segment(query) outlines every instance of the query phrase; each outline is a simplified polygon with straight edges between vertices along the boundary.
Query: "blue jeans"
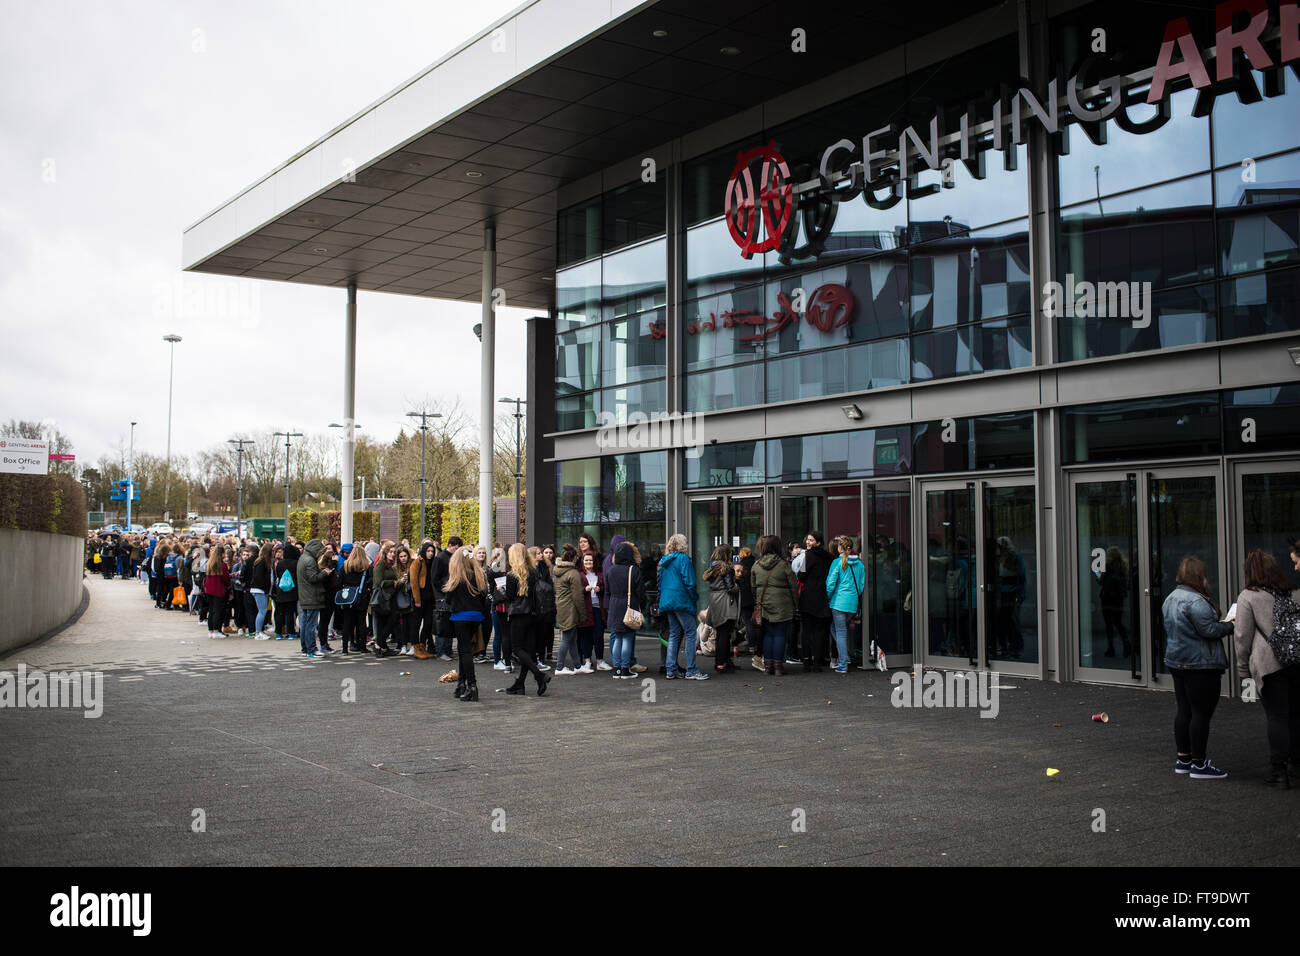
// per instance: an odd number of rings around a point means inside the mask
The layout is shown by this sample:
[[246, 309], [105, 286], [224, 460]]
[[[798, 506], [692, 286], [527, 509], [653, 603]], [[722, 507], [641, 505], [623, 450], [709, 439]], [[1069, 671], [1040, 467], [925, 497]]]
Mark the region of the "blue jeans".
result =
[[679, 647], [685, 642], [687, 674], [698, 673], [695, 656], [696, 638], [696, 614], [690, 610], [674, 609], [663, 611], [669, 623], [669, 638], [667, 652], [667, 674], [672, 675], [678, 674], [677, 663]]
[[[576, 669], [582, 666], [584, 662], [580, 655], [578, 645], [578, 629], [574, 628], [561, 632], [561, 639], [556, 661], [556, 670], [571, 666]], [[570, 666], [569, 660], [574, 661]]]
[[763, 658], [765, 662], [783, 663], [785, 659], [786, 645], [791, 621], [777, 622], [765, 620], [763, 624]]
[[631, 665], [635, 636], [633, 632], [616, 628], [610, 632], [610, 645], [611, 663], [617, 669], [628, 669]]
[[319, 623], [320, 609], [299, 609], [299, 633], [301, 646], [304, 653], [315, 653], [317, 649], [316, 634]]
[[850, 622], [853, 616], [852, 612], [847, 612], [832, 609], [832, 630], [837, 650], [837, 669], [846, 669], [850, 660], [848, 635]]
[[255, 635], [260, 634], [266, 619], [268, 611], [268, 597], [266, 593], [262, 592], [253, 592], [252, 596], [256, 605], [257, 612], [254, 631]]

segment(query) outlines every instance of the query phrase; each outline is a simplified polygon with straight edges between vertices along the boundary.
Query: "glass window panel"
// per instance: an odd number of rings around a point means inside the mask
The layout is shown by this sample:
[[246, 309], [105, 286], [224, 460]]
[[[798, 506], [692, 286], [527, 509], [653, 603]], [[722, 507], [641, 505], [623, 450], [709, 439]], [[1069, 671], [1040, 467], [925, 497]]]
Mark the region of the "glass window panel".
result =
[[[951, 177], [955, 185], [937, 192], [908, 199], [909, 233], [913, 242], [946, 231], [960, 232], [1028, 216], [1027, 151], [1025, 144], [1016, 147], [1017, 169], [1008, 171], [1004, 168], [1003, 153], [992, 149], [983, 153], [985, 179], [975, 179], [963, 163], [954, 158]], [[918, 185], [942, 184], [943, 171], [926, 169], [918, 175]]]
[[580, 328], [574, 331], [555, 335], [557, 392], [563, 394], [594, 389], [600, 385], [600, 350], [602, 325]]
[[[1191, 117], [1196, 91], [1189, 89], [1171, 95], [1169, 104], [1171, 119], [1157, 130], [1144, 134], [1126, 133], [1112, 120], [1106, 124], [1107, 144], [1095, 146], [1077, 126], [1068, 129], [1069, 154], [1058, 157], [1059, 193], [1061, 206], [1106, 196], [1208, 169], [1210, 164], [1208, 119]], [[1144, 94], [1128, 109], [1128, 114], [1137, 122], [1144, 122], [1155, 115], [1158, 107], [1146, 105]], [[1117, 37], [1133, 34], [1126, 31], [1113, 34]], [[1164, 31], [1162, 25], [1157, 31], [1157, 37]]]
[[778, 482], [821, 480], [835, 480], [909, 474], [911, 469], [911, 426], [888, 427], [773, 439], [767, 441], [767, 481]]
[[1252, 170], [1254, 182], [1243, 182], [1243, 168], [1233, 167], [1215, 174], [1220, 257], [1219, 272], [1225, 275], [1300, 263], [1300, 151], [1255, 163]]
[[1033, 413], [1019, 412], [1009, 414], [954, 419], [938, 422], [918, 423], [913, 426], [913, 455], [916, 473], [982, 470], [992, 468], [1033, 468]]
[[1150, 324], [1144, 328], [1135, 327], [1134, 322], [1143, 322], [1141, 318], [1057, 316], [1057, 323], [1061, 361], [1066, 361], [1216, 341], [1214, 285], [1204, 285], [1175, 289], [1153, 294], [1150, 305]]
[[779, 327], [766, 341], [767, 354], [786, 354], [906, 333], [907, 268], [905, 256], [896, 254], [793, 273], [766, 286], [764, 314], [770, 316], [785, 315], [802, 304], [797, 321], [769, 323], [769, 328]]
[[656, 336], [655, 331], [663, 326], [664, 318], [663, 309], [615, 320], [598, 327], [603, 333], [601, 344], [601, 383], [607, 386], [626, 384], [649, 378], [663, 378], [666, 373], [666, 338]]
[[1023, 316], [1015, 319], [1000, 319], [975, 326], [965, 326], [912, 337], [912, 375], [914, 382], [1026, 367], [1032, 364], [1030, 318]]
[[685, 487], [692, 488], [758, 484], [763, 483], [765, 472], [764, 453], [765, 445], [764, 441], [747, 441], [703, 446], [698, 457], [693, 458], [688, 455], [685, 460]]
[[[1252, 104], [1242, 104], [1234, 92], [1216, 98], [1211, 116], [1214, 133], [1215, 166], [1230, 165], [1240, 167], [1242, 160], [1300, 147], [1300, 86], [1292, 75], [1286, 78], [1286, 92], [1276, 97], [1266, 97]], [[1249, 72], [1260, 92], [1264, 90], [1262, 74], [1256, 70]]]
[[[1224, 448], [1226, 454], [1238, 454], [1300, 450], [1300, 384], [1287, 384], [1223, 392], [1224, 410]], [[1248, 436], [1254, 441], [1245, 441]], [[1300, 533], [1293, 530], [1287, 533]]]
[[599, 393], [589, 392], [582, 394], [561, 395], [556, 398], [556, 427], [559, 432], [597, 427], [598, 397]]
[[[1274, 472], [1261, 474], [1243, 474], [1241, 480], [1241, 493], [1243, 526], [1241, 530], [1242, 554], [1248, 554], [1256, 548], [1273, 555], [1280, 569], [1294, 582], [1300, 579], [1292, 563], [1289, 538], [1296, 533], [1293, 529], [1300, 527], [1300, 474], [1284, 462], [1279, 462]], [[1244, 586], [1243, 569], [1238, 566], [1233, 568], [1229, 581], [1233, 591]]]
[[686, 298], [695, 298], [735, 289], [761, 280], [767, 254], [759, 253], [746, 260], [731, 236], [726, 222], [721, 219], [686, 230]]
[[613, 522], [664, 520], [666, 512], [667, 483], [666, 479], [667, 453], [663, 451], [605, 456], [602, 460], [602, 521]]
[[665, 180], [657, 178], [649, 183], [640, 181], [607, 191], [603, 198], [604, 219], [603, 236], [603, 248], [608, 251], [665, 233], [666, 201]]
[[726, 184], [739, 154], [750, 148], [759, 141], [756, 133], [754, 137], [720, 149], [684, 164], [682, 194], [684, 223], [688, 226], [719, 217], [723, 215]]
[[558, 524], [590, 524], [599, 520], [601, 489], [601, 458], [588, 458], [556, 462], [556, 515]]
[[1027, 222], [1022, 220], [1016, 223], [941, 239], [912, 247], [910, 263], [911, 323], [915, 331], [949, 327], [1004, 315], [1029, 313], [1031, 298]]
[[1214, 240], [1210, 214], [1210, 177], [1205, 175], [1061, 211], [1059, 281], [1072, 274], [1076, 280], [1099, 281], [1151, 282], [1155, 289], [1199, 281], [1213, 276]]
[[1191, 457], [1221, 454], [1219, 394], [1212, 392], [1074, 407], [1064, 410], [1062, 452], [1065, 464], [1129, 460], [1140, 457]]
[[1243, 277], [1219, 283], [1221, 335], [1224, 339], [1289, 331], [1300, 329], [1300, 269], [1288, 269]]
[[660, 380], [602, 390], [599, 394], [600, 411], [611, 413], [615, 424], [626, 424], [630, 414], [639, 412], [648, 415], [666, 410], [666, 386], [664, 380]]
[[603, 541], [601, 525], [594, 523], [588, 524], [557, 524], [554, 529], [554, 537], [545, 543], [554, 544], [558, 549], [565, 543], [572, 544], [576, 547], [580, 535], [584, 533], [591, 534], [598, 542]]
[[606, 255], [603, 260], [603, 277], [602, 290], [605, 317], [621, 316], [664, 305], [666, 295], [666, 239], [659, 239]]
[[601, 261], [596, 260], [556, 272], [557, 332], [564, 332], [584, 324], [600, 321], [601, 275]]
[[597, 197], [559, 212], [557, 216], [558, 238], [557, 247], [557, 265], [561, 267], [595, 257], [600, 254], [601, 222], [601, 199]]
[[751, 361], [762, 357], [765, 343], [760, 331], [767, 326], [763, 286], [758, 285], [686, 303], [682, 311], [684, 325], [683, 334], [687, 371], [705, 370], [722, 365]]
[[763, 377], [763, 365], [758, 362], [734, 367], [710, 371], [689, 373], [686, 382], [686, 412], [704, 412], [761, 404], [764, 400]]
[[908, 339], [899, 338], [771, 360], [766, 363], [766, 392], [768, 403], [818, 397], [902, 384], [907, 381], [909, 358]]

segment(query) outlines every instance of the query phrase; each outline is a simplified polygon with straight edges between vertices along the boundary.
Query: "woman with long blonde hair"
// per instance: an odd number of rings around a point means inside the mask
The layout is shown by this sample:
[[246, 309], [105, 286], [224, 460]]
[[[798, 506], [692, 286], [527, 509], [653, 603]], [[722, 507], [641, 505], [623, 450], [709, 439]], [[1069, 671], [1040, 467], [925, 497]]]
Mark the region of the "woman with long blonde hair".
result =
[[448, 580], [442, 589], [447, 596], [451, 620], [455, 634], [459, 659], [459, 676], [455, 696], [464, 702], [478, 701], [479, 697], [474, 667], [474, 645], [476, 636], [489, 611], [487, 580], [482, 568], [471, 556], [461, 549], [451, 555]]
[[533, 636], [539, 609], [536, 596], [537, 570], [532, 557], [522, 544], [516, 543], [509, 547], [508, 558], [510, 571], [507, 576], [505, 600], [509, 621], [511, 650], [520, 667], [516, 680], [506, 692], [513, 695], [522, 695], [525, 691], [525, 678], [532, 673], [537, 684], [539, 697], [545, 694], [550, 679], [539, 668], [533, 654]]

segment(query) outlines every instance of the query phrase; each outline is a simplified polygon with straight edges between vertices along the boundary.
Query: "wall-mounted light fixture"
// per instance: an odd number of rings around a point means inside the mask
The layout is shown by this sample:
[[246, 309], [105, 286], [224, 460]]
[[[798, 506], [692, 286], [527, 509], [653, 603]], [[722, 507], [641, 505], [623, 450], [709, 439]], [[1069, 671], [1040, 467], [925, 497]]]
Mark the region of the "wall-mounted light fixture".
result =
[[848, 419], [856, 421], [864, 418], [864, 414], [860, 407], [853, 403], [849, 403], [841, 406], [842, 410]]
[[1292, 360], [1296, 366], [1300, 366], [1300, 347], [1289, 347], [1288, 352]]

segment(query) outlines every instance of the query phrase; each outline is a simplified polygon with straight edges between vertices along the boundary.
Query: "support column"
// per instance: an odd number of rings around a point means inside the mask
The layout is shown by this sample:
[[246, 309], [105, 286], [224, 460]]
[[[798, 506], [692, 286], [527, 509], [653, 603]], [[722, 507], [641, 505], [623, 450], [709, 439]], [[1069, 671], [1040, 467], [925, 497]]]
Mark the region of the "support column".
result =
[[526, 383], [527, 415], [525, 420], [526, 438], [524, 445], [528, 452], [526, 468], [525, 538], [529, 543], [540, 544], [552, 538], [556, 523], [556, 476], [554, 459], [554, 439], [545, 436], [556, 431], [555, 404], [555, 330], [554, 307], [552, 302], [550, 315], [531, 317], [527, 322], [527, 354], [529, 358]]
[[481, 359], [480, 493], [479, 498], [479, 541], [490, 553], [494, 544], [493, 531], [494, 380], [496, 253], [494, 224], [488, 222], [484, 229], [484, 246], [482, 280]]
[[341, 490], [341, 521], [340, 544], [353, 542], [353, 509], [355, 453], [355, 388], [357, 293], [356, 284], [352, 282], [348, 284], [345, 327], [343, 396], [344, 402]]

